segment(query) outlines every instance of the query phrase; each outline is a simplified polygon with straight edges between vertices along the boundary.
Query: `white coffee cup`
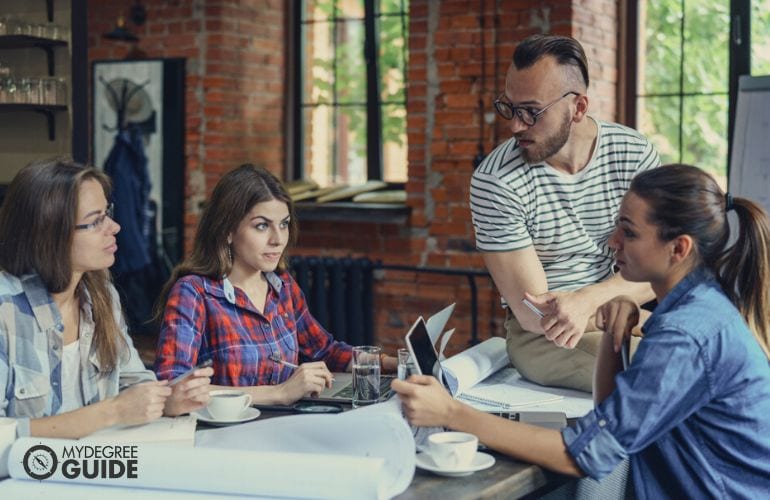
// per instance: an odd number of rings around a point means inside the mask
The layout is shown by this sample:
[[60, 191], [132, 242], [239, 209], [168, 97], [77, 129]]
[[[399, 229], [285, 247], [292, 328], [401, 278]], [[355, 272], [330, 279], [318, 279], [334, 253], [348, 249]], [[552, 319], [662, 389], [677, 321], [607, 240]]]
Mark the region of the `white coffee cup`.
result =
[[470, 465], [476, 455], [478, 444], [478, 438], [474, 435], [462, 432], [440, 432], [432, 434], [428, 438], [428, 447], [427, 452], [437, 466], [445, 468], [461, 468]]
[[217, 420], [228, 421], [239, 419], [244, 409], [248, 407], [251, 403], [251, 396], [240, 390], [216, 390], [209, 393], [210, 399], [207, 409], [210, 416]]

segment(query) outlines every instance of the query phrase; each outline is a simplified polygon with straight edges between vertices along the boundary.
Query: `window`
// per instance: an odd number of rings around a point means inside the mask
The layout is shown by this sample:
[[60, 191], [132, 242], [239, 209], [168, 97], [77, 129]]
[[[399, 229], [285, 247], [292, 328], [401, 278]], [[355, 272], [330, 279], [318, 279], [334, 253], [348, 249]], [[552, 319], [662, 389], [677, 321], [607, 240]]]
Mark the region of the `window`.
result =
[[[681, 162], [700, 166], [715, 176], [722, 186], [726, 186], [731, 122], [730, 114], [736, 94], [738, 75], [749, 73], [756, 75], [770, 73], [770, 0], [664, 0], [644, 1], [628, 3], [639, 7], [631, 12], [631, 18], [637, 17], [638, 35], [629, 44], [637, 59], [635, 94], [636, 98], [635, 126], [655, 144], [664, 163]], [[747, 33], [747, 18], [751, 25], [751, 37]]]
[[770, 0], [752, 1], [751, 10], [751, 72], [752, 76], [770, 75]]
[[293, 123], [293, 153], [289, 155], [293, 164], [293, 177], [313, 179], [322, 187], [340, 183], [357, 184], [376, 179], [392, 182], [405, 182], [407, 175], [406, 98], [405, 76], [408, 53], [408, 0], [305, 0], [293, 15], [296, 24], [294, 57], [296, 72]]

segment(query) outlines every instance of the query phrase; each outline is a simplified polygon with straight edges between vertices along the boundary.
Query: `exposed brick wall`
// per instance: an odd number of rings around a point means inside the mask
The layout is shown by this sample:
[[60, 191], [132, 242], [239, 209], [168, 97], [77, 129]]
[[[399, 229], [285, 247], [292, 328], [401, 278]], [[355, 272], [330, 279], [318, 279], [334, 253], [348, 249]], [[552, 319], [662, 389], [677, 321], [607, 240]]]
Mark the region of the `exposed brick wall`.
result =
[[618, 2], [611, 0], [575, 0], [573, 4], [572, 26], [571, 35], [581, 41], [589, 61], [589, 72], [591, 79], [589, 94], [591, 98], [590, 109], [592, 113], [601, 118], [609, 120], [615, 119], [617, 114], [616, 101], [618, 78]]
[[103, 39], [101, 35], [114, 27], [117, 15], [124, 14], [129, 28], [140, 37], [139, 48], [151, 58], [186, 57], [186, 120], [185, 237], [188, 251], [201, 205], [223, 173], [244, 162], [262, 164], [278, 175], [282, 175], [284, 158], [283, 126], [285, 56], [284, 43], [284, 2], [276, 0], [142, 0], [147, 12], [147, 22], [141, 27], [134, 26], [127, 17], [133, 0], [88, 0], [89, 59], [123, 59], [130, 49], [128, 44]]
[[[386, 263], [484, 270], [482, 257], [476, 252], [468, 204], [468, 187], [481, 131], [484, 154], [509, 136], [504, 125], [492, 113], [491, 102], [501, 93], [510, 58], [517, 41], [531, 34], [542, 32], [573, 35], [584, 43], [589, 59], [592, 82], [590, 90], [592, 113], [604, 119], [614, 119], [617, 72], [617, 5], [611, 0], [538, 1], [534, 0], [411, 0], [408, 83], [408, 201], [413, 213], [406, 224], [326, 222], [303, 221], [296, 254], [365, 255]], [[200, 204], [222, 173], [242, 161], [258, 161], [279, 175], [283, 172], [284, 74], [284, 3], [277, 0], [142, 0], [148, 11], [148, 23], [138, 31], [141, 47], [151, 57], [187, 57], [187, 120], [186, 235], [189, 245]], [[407, 327], [419, 314], [427, 315], [456, 300], [458, 306], [449, 325], [459, 331], [450, 349], [457, 350], [465, 346], [470, 334], [470, 288], [465, 278], [390, 271], [378, 273], [376, 296], [376, 336], [388, 350], [400, 345]], [[121, 6], [125, 13], [134, 0], [89, 0], [90, 59], [124, 57], [127, 47], [100, 39], [100, 34], [110, 29]], [[499, 296], [489, 278], [477, 278], [479, 297], [479, 332], [482, 339], [503, 333]], [[482, 65], [482, 43], [486, 62]]]
[[[483, 261], [475, 249], [468, 199], [469, 182], [483, 122], [483, 153], [489, 153], [495, 145], [510, 136], [504, 125], [492, 113], [492, 101], [503, 91], [505, 75], [516, 43], [528, 35], [545, 32], [575, 36], [583, 42], [589, 58], [592, 82], [590, 90], [592, 113], [602, 118], [613, 119], [615, 112], [616, 5], [610, 0], [543, 1], [523, 0], [478, 1], [460, 0], [411, 0], [410, 5], [410, 24], [407, 119], [409, 175], [406, 188], [413, 215], [405, 227], [380, 224], [304, 223], [301, 228], [299, 252], [305, 253], [369, 255], [387, 263], [484, 270]], [[457, 328], [456, 338], [450, 346], [453, 351], [464, 347], [470, 335], [470, 287], [464, 277], [430, 275], [391, 271], [382, 275], [377, 286], [377, 336], [386, 347], [400, 344], [406, 329], [419, 314], [427, 315], [454, 301], [459, 303], [449, 326]], [[489, 278], [478, 278], [479, 300], [479, 332], [481, 339], [503, 334], [503, 313], [499, 306], [499, 296]], [[485, 48], [485, 64], [482, 63], [482, 44]], [[479, 12], [483, 2], [486, 11]], [[483, 15], [484, 29], [480, 26]]]

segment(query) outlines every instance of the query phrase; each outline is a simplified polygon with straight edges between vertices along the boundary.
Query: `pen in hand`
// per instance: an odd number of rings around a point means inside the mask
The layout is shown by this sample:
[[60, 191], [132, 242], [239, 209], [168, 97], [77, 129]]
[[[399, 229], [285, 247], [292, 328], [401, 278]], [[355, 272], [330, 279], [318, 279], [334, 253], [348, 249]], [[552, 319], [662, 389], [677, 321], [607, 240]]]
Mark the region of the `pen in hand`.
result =
[[544, 317], [544, 313], [528, 300], [525, 297], [523, 300], [522, 298], [522, 303], [535, 313], [539, 318], [543, 318]]
[[[286, 366], [293, 369], [297, 369], [300, 365], [281, 359], [279, 353], [272, 353], [269, 357], [270, 360], [281, 365]], [[331, 380], [334, 381], [335, 379], [333, 374]]]
[[272, 353], [269, 357], [269, 359], [281, 365], [289, 367], [293, 369], [299, 368], [298, 367], [298, 365], [285, 360], [281, 359], [279, 354], [277, 353]]
[[186, 372], [174, 378], [169, 382], [169, 386], [173, 386], [193, 375], [196, 370], [208, 367], [213, 366], [213, 360], [209, 358], [190, 369]]

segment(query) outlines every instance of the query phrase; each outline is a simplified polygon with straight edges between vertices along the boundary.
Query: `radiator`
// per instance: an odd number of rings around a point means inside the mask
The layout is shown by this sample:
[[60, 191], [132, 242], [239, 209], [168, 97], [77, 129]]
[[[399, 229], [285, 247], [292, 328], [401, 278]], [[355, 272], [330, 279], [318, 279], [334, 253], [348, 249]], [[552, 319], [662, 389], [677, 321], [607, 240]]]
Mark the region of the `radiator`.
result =
[[373, 262], [366, 258], [345, 258], [292, 256], [289, 261], [290, 269], [306, 298], [310, 312], [335, 338], [353, 345], [372, 345], [374, 341], [373, 328]]

